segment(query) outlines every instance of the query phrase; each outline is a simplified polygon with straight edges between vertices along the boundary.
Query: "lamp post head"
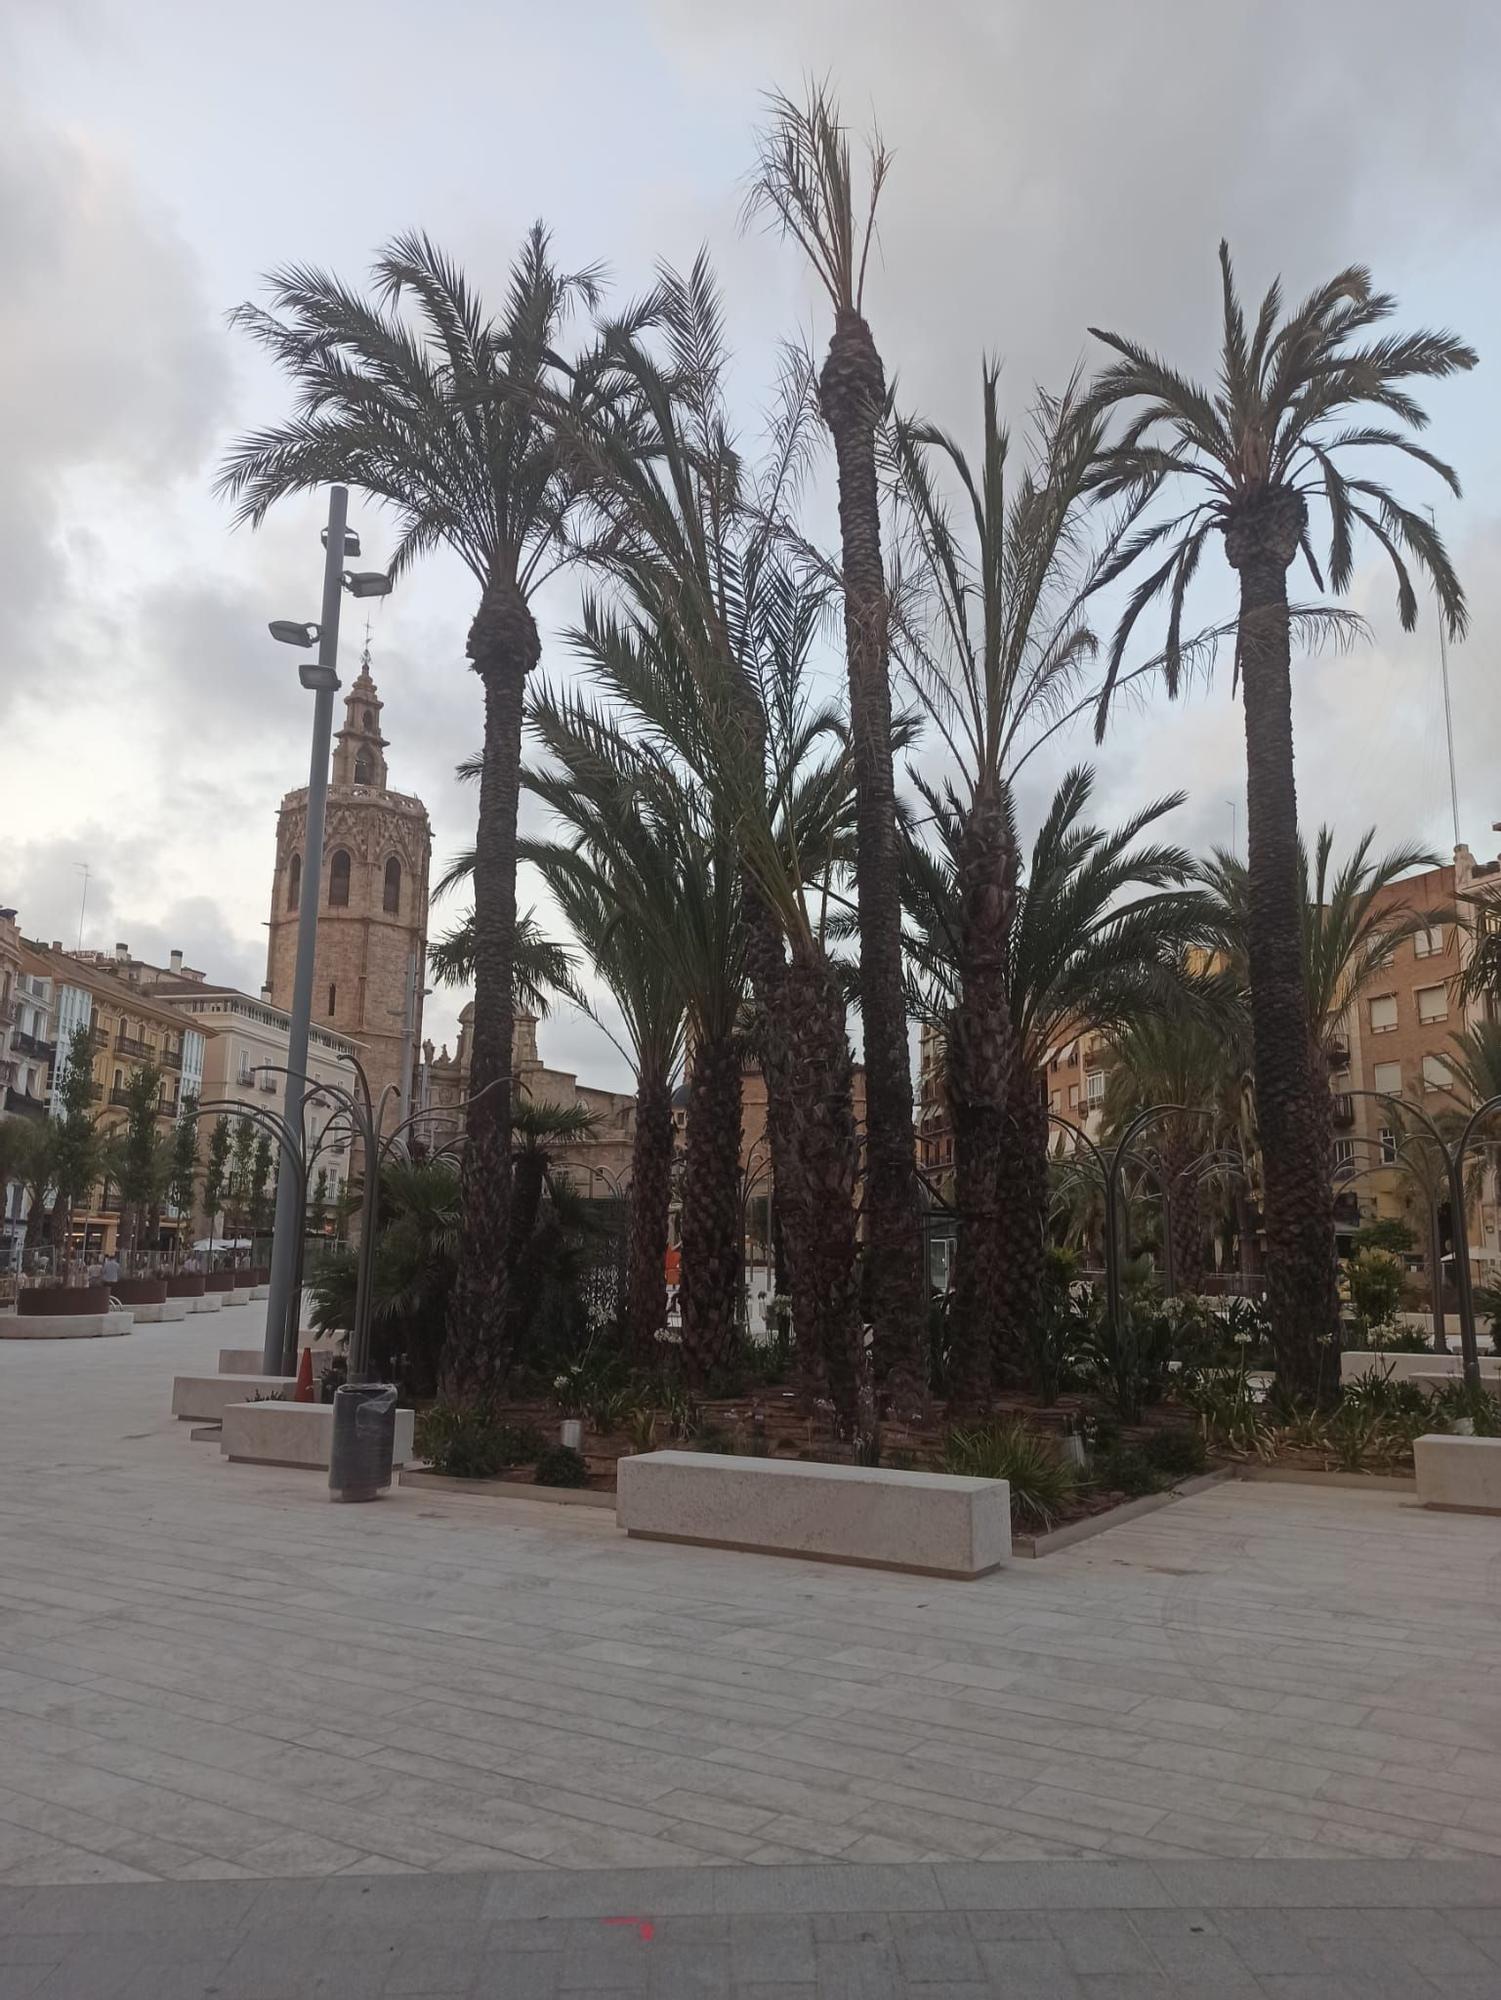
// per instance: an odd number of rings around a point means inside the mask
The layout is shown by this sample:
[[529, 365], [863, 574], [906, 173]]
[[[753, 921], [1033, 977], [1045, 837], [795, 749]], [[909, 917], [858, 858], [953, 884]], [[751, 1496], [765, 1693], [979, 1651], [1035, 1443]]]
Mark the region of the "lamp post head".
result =
[[[355, 530], [345, 528], [343, 553], [347, 556], [357, 557], [362, 553], [359, 535]], [[320, 541], [326, 550], [328, 545], [328, 530], [326, 526], [320, 530]]]
[[320, 629], [317, 624], [282, 620], [271, 621], [268, 629], [272, 637], [279, 642], [308, 650], [319, 642]]
[[335, 668], [312, 661], [304, 661], [299, 664], [299, 680], [305, 689], [315, 692], [335, 692], [341, 685]]
[[379, 598], [390, 594], [393, 586], [391, 578], [383, 571], [345, 571], [342, 577], [343, 586], [357, 599]]

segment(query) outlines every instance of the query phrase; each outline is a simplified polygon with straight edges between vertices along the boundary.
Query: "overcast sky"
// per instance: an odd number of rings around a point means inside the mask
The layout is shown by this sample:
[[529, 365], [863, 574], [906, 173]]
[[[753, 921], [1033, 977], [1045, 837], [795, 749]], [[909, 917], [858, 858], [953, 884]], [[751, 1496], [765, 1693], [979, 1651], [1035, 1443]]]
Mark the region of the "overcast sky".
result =
[[[369, 0], [342, 10], [265, 0], [248, 12], [163, 0], [7, 0], [0, 21], [0, 892], [32, 935], [77, 938], [83, 863], [91, 873], [83, 942], [161, 954], [178, 945], [212, 977], [259, 985], [276, 804], [305, 774], [309, 702], [265, 620], [317, 614], [320, 503], [290, 504], [261, 533], [231, 532], [210, 480], [230, 438], [285, 411], [285, 388], [224, 321], [279, 261], [316, 261], [358, 280], [380, 241], [413, 225], [428, 230], [495, 296], [523, 228], [544, 215], [566, 266], [604, 259], [622, 297], [708, 242], [723, 274], [745, 429], [753, 434], [780, 333], [828, 328], [791, 248], [736, 227], [763, 87], [831, 71], [853, 121], [876, 115], [896, 154], [867, 311], [904, 405], [971, 432], [982, 351], [1000, 354], [1012, 409], [1096, 354], [1087, 324], [1129, 331], [1197, 373], [1211, 366], [1217, 309], [1216, 240], [1228, 234], [1248, 292], [1280, 270], [1291, 293], [1358, 259], [1401, 298], [1406, 321], [1455, 326], [1481, 350], [1481, 370], [1430, 394], [1432, 446], [1460, 467], [1465, 501], [1425, 484], [1472, 598], [1473, 633], [1452, 655], [1462, 835], [1480, 856], [1497, 852], [1501, 711], [1490, 677], [1500, 621], [1501, 370], [1490, 350], [1500, 297], [1496, 99], [1501, 18], [1484, 0], [1440, 0], [1417, 16], [1389, 0], [1139, 0], [1128, 9], [1093, 0], [758, 0], [579, 0], [563, 12], [493, 0]], [[1351, 597], [1373, 625], [1368, 647], [1298, 668], [1296, 718], [1302, 818], [1450, 846], [1435, 626], [1399, 634], [1389, 584], [1366, 547]], [[436, 561], [376, 612], [372, 641], [394, 784], [427, 800], [440, 864], [472, 831], [473, 798], [450, 774], [479, 738], [479, 689], [462, 656], [473, 593], [458, 568]], [[1102, 812], [1181, 785], [1177, 837], [1198, 846], [1244, 834], [1241, 726], [1226, 677], [1187, 704], [1123, 712], [1098, 756]], [[541, 1030], [547, 1059], [620, 1084], [624, 1066], [595, 1027], [559, 1018]], [[1030, 826], [1061, 764], [1094, 751], [1082, 735], [1033, 767], [1022, 803]], [[380, 515], [354, 501], [369, 560], [384, 553]], [[441, 1040], [463, 997], [437, 994], [428, 1021]], [[550, 636], [569, 623], [566, 586], [543, 606]]]

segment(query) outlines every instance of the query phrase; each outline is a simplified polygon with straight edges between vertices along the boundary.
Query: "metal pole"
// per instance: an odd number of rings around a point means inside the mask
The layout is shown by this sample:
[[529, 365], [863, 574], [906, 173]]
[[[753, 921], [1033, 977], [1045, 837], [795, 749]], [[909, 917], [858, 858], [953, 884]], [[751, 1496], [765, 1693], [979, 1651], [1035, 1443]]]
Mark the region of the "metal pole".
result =
[[405, 1123], [411, 1114], [412, 1078], [416, 1020], [417, 954], [414, 949], [409, 955], [403, 1014], [397, 1116], [399, 1125]]
[[[300, 1115], [301, 1093], [305, 1090], [319, 903], [335, 683], [316, 689], [292, 1007], [290, 1013], [286, 1087], [283, 1110], [288, 1125]], [[280, 1370], [289, 1313], [300, 1314], [300, 1300], [292, 1297], [298, 1236], [306, 1220], [300, 1212], [295, 1164], [284, 1148], [274, 1227], [271, 1273], [263, 1349], [263, 1371], [270, 1374]], [[336, 668], [343, 571], [346, 559], [347, 488], [337, 484], [330, 489], [318, 655], [319, 667]]]
[[1463, 1180], [1463, 1148], [1448, 1155], [1448, 1172], [1455, 1256], [1463, 1375], [1467, 1385], [1477, 1390], [1481, 1385], [1481, 1378], [1476, 1337], [1473, 1294], [1469, 1261], [1468, 1231]]
[[1442, 1229], [1437, 1198], [1430, 1201], [1430, 1257], [1435, 1351], [1440, 1354], [1448, 1354], [1442, 1286], [1443, 1282], [1442, 1263]]

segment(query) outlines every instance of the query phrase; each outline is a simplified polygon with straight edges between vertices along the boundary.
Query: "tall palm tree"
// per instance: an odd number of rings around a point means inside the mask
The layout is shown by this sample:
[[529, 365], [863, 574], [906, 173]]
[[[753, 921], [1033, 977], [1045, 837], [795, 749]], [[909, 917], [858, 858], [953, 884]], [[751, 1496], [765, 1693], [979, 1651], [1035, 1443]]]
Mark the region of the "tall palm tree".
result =
[[[1156, 1005], [1175, 984], [1181, 954], [1206, 936], [1203, 898], [1186, 884], [1193, 859], [1179, 847], [1140, 842], [1143, 834], [1184, 801], [1181, 792], [1151, 804], [1112, 831], [1084, 820], [1093, 787], [1093, 773], [1080, 767], [1067, 774], [1056, 792], [1018, 884], [1006, 968], [1006, 1003], [1012, 1029], [1012, 1066], [998, 1175], [999, 1254], [996, 1260], [995, 1368], [1003, 1375], [1018, 1369], [1040, 1309], [1047, 1210], [1049, 1121], [1045, 1087], [1046, 1062], [1064, 1035], [1120, 1026]], [[914, 1011], [945, 1033], [959, 994], [958, 970], [963, 911], [959, 866], [963, 824], [954, 803], [929, 790], [933, 843], [908, 837], [905, 858], [906, 936]]]
[[[1081, 534], [1100, 426], [1078, 420], [1078, 382], [1037, 404], [1030, 461], [1017, 468], [997, 407], [998, 366], [987, 361], [982, 368], [982, 428], [977, 468], [954, 438], [930, 425], [899, 421], [892, 432], [897, 515], [912, 562], [917, 599], [897, 624], [893, 649], [922, 705], [945, 740], [956, 768], [944, 798], [959, 827], [954, 861], [959, 895], [955, 996], [946, 1031], [947, 1090], [954, 1145], [956, 1203], [961, 1220], [954, 1285], [949, 1371], [951, 1407], [973, 1407], [988, 1401], [997, 1328], [1001, 1247], [1000, 1168], [1014, 1055], [1005, 978], [1019, 862], [1007, 797], [1025, 759], [1077, 705], [1082, 675], [1095, 654], [1095, 640], [1078, 609], [1092, 561]], [[945, 472], [958, 490], [957, 519], [940, 484]]]
[[1406, 385], [1472, 368], [1476, 353], [1447, 331], [1367, 338], [1397, 305], [1358, 265], [1338, 273], [1284, 318], [1279, 284], [1269, 287], [1249, 333], [1225, 243], [1220, 244], [1224, 337], [1219, 382], [1212, 392], [1187, 379], [1130, 339], [1092, 329], [1121, 358], [1105, 369], [1091, 393], [1092, 409], [1128, 408], [1127, 425], [1100, 465], [1100, 491], [1144, 500], [1182, 480], [1189, 484], [1191, 504], [1136, 531], [1099, 579], [1106, 582], [1151, 552], [1156, 564], [1135, 588], [1118, 623], [1099, 711], [1100, 729], [1131, 631], [1147, 605], [1166, 597], [1168, 608], [1163, 670], [1168, 691], [1176, 693], [1186, 660], [1181, 634], [1185, 596], [1214, 532], [1240, 582], [1234, 663], [1243, 698], [1247, 761], [1248, 917], [1254, 1051], [1264, 1159], [1270, 1309], [1279, 1373], [1294, 1390], [1316, 1388], [1321, 1340], [1337, 1325], [1332, 1198], [1322, 1142], [1323, 1079], [1312, 1072], [1302, 961], [1290, 674], [1294, 627], [1329, 630], [1337, 613], [1296, 614], [1289, 603], [1288, 572], [1301, 553], [1320, 591], [1325, 585], [1311, 541], [1310, 501], [1328, 510], [1328, 588], [1341, 594], [1352, 580], [1354, 533], [1367, 528], [1394, 566], [1402, 627], [1414, 628], [1418, 602], [1406, 558], [1430, 578], [1451, 635], [1466, 629], [1466, 603], [1441, 538], [1429, 520], [1347, 463], [1366, 448], [1402, 454], [1432, 469], [1457, 493], [1453, 470], [1399, 429], [1367, 416], [1373, 409], [1416, 431], [1427, 421]]
[[820, 885], [848, 853], [852, 757], [838, 716], [805, 695], [808, 659], [827, 592], [785, 559], [785, 514], [804, 452], [807, 382], [797, 365], [789, 370], [766, 464], [750, 468], [729, 429], [721, 306], [708, 262], [701, 257], [686, 276], [663, 270], [649, 315], [661, 338], [652, 346], [628, 328], [607, 333], [602, 364], [633, 416], [629, 432], [593, 432], [592, 498], [602, 520], [594, 542], [615, 596], [588, 606], [576, 646], [618, 717], [691, 778], [712, 809], [713, 825], [740, 855], [739, 910], [746, 969], [756, 1009], [755, 1042], [767, 1083], [769, 1136], [778, 1215], [803, 1371], [822, 1374], [845, 1428], [854, 1430], [863, 1350], [856, 1282], [855, 1187], [859, 1161], [843, 988], [823, 946]]
[[[542, 652], [531, 597], [567, 552], [578, 477], [541, 405], [546, 391], [588, 402], [591, 392], [561, 358], [557, 347], [571, 310], [597, 302], [596, 276], [559, 272], [540, 222], [522, 242], [501, 316], [492, 318], [463, 274], [424, 234], [396, 238], [375, 261], [375, 298], [367, 300], [321, 270], [290, 266], [271, 276], [272, 311], [243, 306], [234, 317], [291, 376], [299, 400], [290, 420], [242, 439], [227, 459], [219, 487], [238, 503], [237, 518], [259, 524], [277, 501], [332, 481], [346, 481], [390, 507], [400, 524], [392, 572], [441, 547], [454, 552], [470, 572], [480, 597], [466, 647], [484, 693], [484, 743], [476, 844], [474, 952], [475, 1002], [468, 1137], [462, 1168], [464, 1223], [443, 1373], [449, 1390], [486, 1391], [496, 1384], [490, 1343], [505, 1344], [506, 1308], [516, 842], [524, 682]], [[415, 325], [402, 309], [415, 302]]]
[[870, 145], [868, 191], [858, 205], [849, 139], [829, 92], [814, 85], [803, 105], [774, 93], [747, 211], [766, 214], [803, 249], [834, 311], [834, 325], [818, 381], [818, 405], [833, 442], [837, 462], [846, 661], [857, 814], [856, 892], [860, 953], [859, 993], [866, 1062], [865, 1257], [878, 1357], [894, 1401], [910, 1411], [923, 1401], [925, 1315], [920, 1201], [916, 1175], [912, 1085], [901, 949], [901, 850], [894, 781], [888, 597], [883, 560], [876, 444], [887, 396], [883, 364], [864, 314], [864, 282], [877, 205], [891, 159], [877, 137]]

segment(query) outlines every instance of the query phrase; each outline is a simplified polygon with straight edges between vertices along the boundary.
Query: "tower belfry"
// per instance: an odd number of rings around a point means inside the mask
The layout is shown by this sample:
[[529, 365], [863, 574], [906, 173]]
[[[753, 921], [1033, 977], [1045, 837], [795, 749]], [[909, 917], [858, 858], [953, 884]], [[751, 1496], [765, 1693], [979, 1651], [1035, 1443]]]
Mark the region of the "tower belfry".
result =
[[[413, 1061], [420, 1039], [431, 835], [427, 812], [420, 799], [389, 789], [381, 700], [371, 670], [369, 622], [357, 674], [346, 694], [344, 720], [333, 749], [319, 885], [319, 916], [314, 981], [312, 1023], [351, 1037], [359, 1046], [376, 1098], [386, 1084], [409, 1088]], [[302, 873], [312, 860], [305, 854], [307, 794], [304, 788], [284, 796], [279, 817], [269, 928], [267, 981], [273, 1005], [286, 1008], [291, 1000]]]

